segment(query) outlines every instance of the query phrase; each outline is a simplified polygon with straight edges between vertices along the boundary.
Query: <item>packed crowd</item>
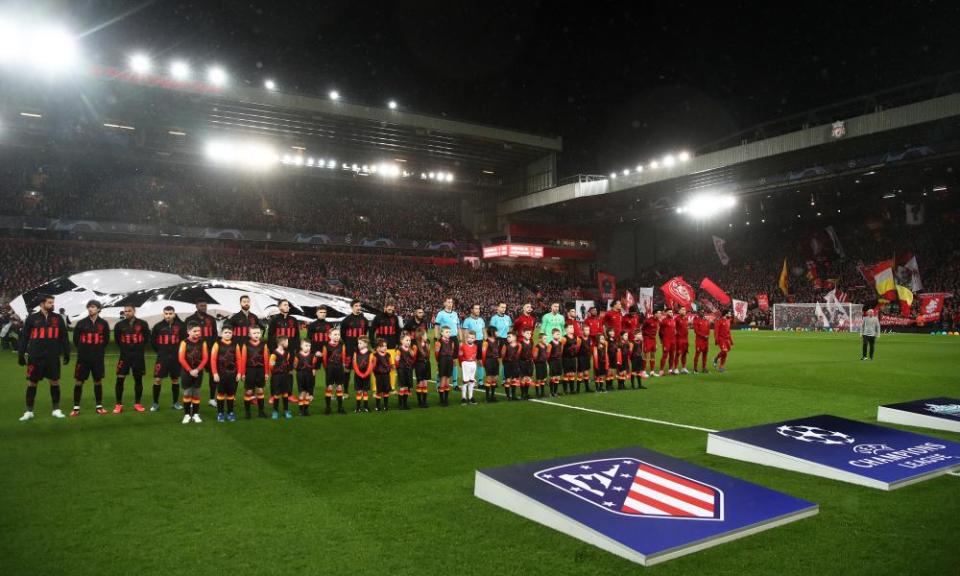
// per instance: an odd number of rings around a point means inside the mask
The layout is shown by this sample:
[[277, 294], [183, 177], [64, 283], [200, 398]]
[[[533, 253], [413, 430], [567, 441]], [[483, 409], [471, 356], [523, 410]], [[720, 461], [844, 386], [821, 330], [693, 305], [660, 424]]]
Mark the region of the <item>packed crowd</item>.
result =
[[[377, 305], [392, 299], [405, 314], [424, 302], [435, 302], [439, 293], [453, 295], [461, 312], [467, 312], [471, 303], [505, 301], [513, 311], [526, 301], [532, 301], [537, 311], [545, 310], [551, 301], [569, 299], [571, 286], [590, 282], [585, 278], [565, 278], [552, 271], [534, 267], [512, 268], [488, 265], [476, 267], [448, 259], [369, 254], [321, 252], [312, 250], [286, 251], [214, 246], [177, 245], [168, 247], [144, 244], [13, 239], [0, 240], [0, 294], [5, 302], [26, 290], [57, 277], [87, 270], [110, 268], [131, 268], [205, 277], [265, 282], [289, 287], [338, 293]], [[278, 265], [280, 260], [291, 264]]]
[[194, 167], [167, 165], [153, 166], [148, 170], [120, 163], [63, 162], [47, 164], [34, 159], [14, 156], [5, 159], [0, 170], [0, 215], [29, 215], [53, 218], [86, 219], [132, 223], [166, 224], [191, 227], [233, 228], [319, 234], [350, 235], [355, 238], [384, 238], [426, 241], [467, 240], [472, 236], [460, 223], [458, 201], [449, 197], [449, 191], [442, 191], [444, 197], [422, 192], [404, 191], [402, 195], [388, 189], [377, 190], [361, 185], [336, 183], [295, 173], [271, 175], [269, 183], [253, 178], [227, 178], [222, 174]]

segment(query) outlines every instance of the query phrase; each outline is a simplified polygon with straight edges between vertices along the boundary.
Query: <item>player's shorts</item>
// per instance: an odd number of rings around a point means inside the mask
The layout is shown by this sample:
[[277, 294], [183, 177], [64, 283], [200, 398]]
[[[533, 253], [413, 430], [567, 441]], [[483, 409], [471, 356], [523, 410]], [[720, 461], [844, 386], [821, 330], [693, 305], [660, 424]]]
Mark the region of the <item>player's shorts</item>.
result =
[[121, 355], [121, 356], [118, 362], [116, 372], [117, 376], [126, 376], [131, 372], [135, 375], [139, 375], [141, 376], [145, 374], [145, 361], [143, 355], [135, 356], [129, 356]]
[[521, 373], [519, 363], [515, 362], [503, 362], [504, 374], [505, 379], [515, 379], [520, 378]]
[[577, 369], [579, 373], [586, 373], [590, 372], [592, 360], [590, 356], [577, 356]]
[[534, 364], [535, 372], [535, 380], [542, 381], [546, 379], [548, 374], [548, 368], [547, 363], [543, 362], [538, 362]]
[[416, 364], [415, 369], [416, 380], [419, 382], [422, 381], [427, 381], [432, 380], [431, 365], [428, 361], [427, 363], [420, 363]]
[[645, 338], [643, 341], [643, 352], [646, 354], [655, 354], [657, 349], [657, 343], [655, 339], [651, 338]]
[[[563, 357], [561, 362], [562, 366], [562, 373], [567, 374], [576, 373], [577, 369], [577, 359], [574, 357]], [[557, 373], [552, 370], [551, 367], [552, 373]]]
[[674, 346], [674, 350], [679, 353], [689, 352], [690, 346], [689, 340], [676, 340]]
[[[567, 371], [564, 368], [563, 363], [561, 359], [550, 359], [548, 364], [549, 370], [551, 376], [559, 376]], [[576, 362], [574, 358], [574, 368], [576, 364]]]
[[288, 373], [272, 374], [270, 380], [271, 390], [271, 394], [275, 396], [282, 396], [290, 394], [290, 385], [291, 375]]
[[86, 381], [88, 377], [92, 377], [94, 381], [102, 381], [105, 374], [105, 365], [104, 358], [102, 355], [98, 358], [78, 358], [74, 370], [74, 377], [77, 382], [82, 382]]
[[533, 376], [533, 363], [530, 361], [521, 361], [519, 364], [520, 373], [521, 377], [528, 378]]
[[26, 376], [29, 381], [35, 383], [39, 382], [44, 379], [55, 380], [59, 380], [61, 372], [61, 360], [59, 356], [53, 355], [47, 355], [36, 358], [30, 357], [26, 369]]
[[202, 382], [202, 371], [195, 377], [191, 375], [188, 371], [184, 371], [181, 380], [181, 386], [185, 396], [190, 395], [187, 391], [192, 389], [199, 392]]
[[452, 377], [454, 364], [453, 357], [447, 356], [440, 356], [438, 363], [438, 373], [439, 377], [443, 378], [447, 378]]
[[708, 351], [709, 347], [709, 340], [705, 338], [697, 338], [695, 341], [695, 347], [696, 351], [703, 352]]
[[[370, 377], [362, 378], [355, 375], [354, 382], [355, 388], [357, 392], [368, 392], [370, 389]], [[389, 388], [389, 381], [388, 383], [387, 383]]]
[[718, 344], [718, 345], [721, 351], [724, 352], [729, 352], [731, 348], [731, 344], [729, 342], [723, 341]]
[[246, 374], [244, 378], [244, 386], [245, 390], [250, 391], [257, 389], [263, 389], [265, 386], [265, 374], [261, 366], [261, 369], [257, 370], [256, 369]]
[[182, 369], [182, 367], [176, 357], [158, 356], [154, 368], [154, 377], [161, 379], [169, 377], [174, 380], [179, 379]]
[[478, 365], [476, 361], [465, 361], [461, 363], [461, 375], [463, 382], [473, 381], [475, 383], [477, 372]]
[[391, 393], [390, 372], [385, 374], [374, 374], [375, 386], [375, 392], [382, 395]]
[[400, 388], [413, 388], [414, 371], [412, 367], [401, 366], [397, 368], [397, 386]]
[[675, 343], [672, 339], [668, 341], [661, 341], [661, 348], [664, 353], [672, 352], [675, 348]]
[[217, 383], [217, 392], [229, 395], [235, 394], [237, 386], [237, 378], [235, 374], [228, 375], [226, 374], [220, 374], [220, 383]]
[[315, 388], [316, 379], [312, 372], [313, 371], [307, 371], [297, 370], [297, 383], [299, 392], [303, 393], [304, 392], [308, 394], [313, 395]]
[[336, 365], [329, 365], [325, 371], [326, 378], [325, 379], [327, 386], [333, 387], [346, 385], [348, 381], [348, 375], [342, 366]]
[[499, 376], [500, 368], [500, 364], [498, 359], [487, 359], [484, 363], [485, 376], [490, 378], [494, 378]]
[[631, 356], [629, 359], [629, 370], [634, 373], [641, 373], [644, 369], [644, 362], [643, 358], [639, 357], [635, 357]]

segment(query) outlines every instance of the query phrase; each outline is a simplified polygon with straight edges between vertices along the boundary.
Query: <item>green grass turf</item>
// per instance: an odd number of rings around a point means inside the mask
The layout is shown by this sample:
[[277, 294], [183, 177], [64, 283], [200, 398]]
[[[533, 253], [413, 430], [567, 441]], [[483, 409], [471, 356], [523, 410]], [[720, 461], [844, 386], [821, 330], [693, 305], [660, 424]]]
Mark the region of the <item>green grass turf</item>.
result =
[[[99, 417], [92, 412], [92, 387], [86, 390], [82, 417], [55, 422], [49, 415], [47, 385], [41, 385], [35, 422], [20, 423], [24, 382], [14, 354], [0, 355], [0, 372], [7, 383], [0, 391], [0, 445], [5, 472], [0, 499], [0, 574], [290, 574], [294, 573], [411, 574], [621, 574], [643, 568], [474, 498], [472, 492], [475, 469], [638, 444], [821, 504], [817, 516], [646, 569], [658, 574], [958, 574], [960, 521], [960, 477], [946, 476], [887, 492], [706, 455], [706, 433], [527, 402], [417, 411], [216, 424], [205, 404], [203, 425], [181, 426], [180, 415], [169, 409], [169, 386], [165, 383], [162, 412]], [[648, 390], [561, 398], [558, 402], [718, 429], [826, 413], [873, 422], [877, 404], [959, 393], [960, 338], [909, 335], [880, 337], [876, 361], [859, 362], [859, 343], [854, 335], [737, 333], [728, 373], [650, 380]], [[71, 405], [72, 383], [63, 392], [64, 409]], [[960, 435], [928, 431], [933, 436], [960, 441]], [[106, 401], [113, 401], [113, 384], [108, 374]]]

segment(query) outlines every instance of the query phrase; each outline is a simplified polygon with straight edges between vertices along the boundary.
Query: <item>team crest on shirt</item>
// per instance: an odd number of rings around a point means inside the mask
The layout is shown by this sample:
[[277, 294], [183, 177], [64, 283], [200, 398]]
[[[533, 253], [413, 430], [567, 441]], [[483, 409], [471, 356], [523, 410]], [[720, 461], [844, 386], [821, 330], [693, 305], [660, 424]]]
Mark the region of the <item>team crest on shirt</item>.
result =
[[573, 463], [539, 471], [534, 474], [536, 478], [572, 496], [587, 502], [612, 514], [631, 517], [639, 517], [696, 520], [723, 520], [723, 493], [720, 489], [691, 478], [634, 458], [612, 458]]
[[139, 324], [135, 324], [134, 327], [134, 331], [138, 333], [142, 331], [142, 326]]

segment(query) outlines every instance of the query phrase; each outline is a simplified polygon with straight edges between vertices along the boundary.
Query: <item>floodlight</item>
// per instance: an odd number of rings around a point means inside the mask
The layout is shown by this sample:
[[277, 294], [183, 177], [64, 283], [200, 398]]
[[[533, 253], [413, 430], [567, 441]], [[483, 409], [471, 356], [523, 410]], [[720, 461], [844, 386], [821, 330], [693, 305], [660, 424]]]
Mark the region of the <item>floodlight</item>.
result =
[[227, 75], [224, 69], [220, 67], [211, 67], [208, 72], [208, 81], [214, 86], [221, 87], [225, 85], [227, 81]]
[[171, 75], [174, 79], [182, 81], [188, 79], [191, 73], [190, 66], [184, 61], [178, 61], [173, 62], [170, 67], [170, 71]]
[[129, 62], [131, 70], [135, 73], [141, 75], [149, 73], [152, 67], [152, 63], [149, 57], [145, 54], [141, 53], [137, 53], [130, 57]]

